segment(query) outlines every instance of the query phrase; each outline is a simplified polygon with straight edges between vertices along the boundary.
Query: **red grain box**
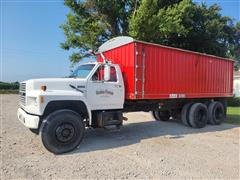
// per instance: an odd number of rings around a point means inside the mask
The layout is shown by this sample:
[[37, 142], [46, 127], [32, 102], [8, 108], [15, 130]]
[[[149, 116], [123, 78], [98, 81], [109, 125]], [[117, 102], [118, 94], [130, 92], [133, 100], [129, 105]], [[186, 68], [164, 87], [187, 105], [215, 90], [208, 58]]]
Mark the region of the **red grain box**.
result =
[[[130, 37], [118, 37], [108, 41], [98, 48], [104, 55], [109, 60], [113, 63], [119, 64], [124, 78], [125, 90], [125, 98], [130, 100], [141, 99], [158, 99], [181, 98], [192, 98], [231, 97], [233, 94], [233, 78], [234, 62], [233, 60], [195, 52], [165, 46], [146, 42], [138, 41]], [[97, 57], [97, 61], [102, 61], [101, 57], [98, 53]]]

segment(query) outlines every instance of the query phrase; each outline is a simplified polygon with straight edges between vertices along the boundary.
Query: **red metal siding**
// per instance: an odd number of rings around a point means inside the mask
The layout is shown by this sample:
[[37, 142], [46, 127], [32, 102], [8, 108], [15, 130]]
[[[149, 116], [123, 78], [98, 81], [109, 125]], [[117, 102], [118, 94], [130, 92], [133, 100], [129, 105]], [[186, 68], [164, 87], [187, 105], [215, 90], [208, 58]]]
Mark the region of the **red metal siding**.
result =
[[[114, 63], [119, 64], [123, 73], [127, 99], [165, 99], [177, 97], [178, 98], [190, 98], [225, 97], [232, 96], [233, 78], [233, 61], [215, 57], [176, 49], [142, 42], [135, 42], [104, 52], [104, 55]], [[136, 97], [134, 94], [136, 91]]]

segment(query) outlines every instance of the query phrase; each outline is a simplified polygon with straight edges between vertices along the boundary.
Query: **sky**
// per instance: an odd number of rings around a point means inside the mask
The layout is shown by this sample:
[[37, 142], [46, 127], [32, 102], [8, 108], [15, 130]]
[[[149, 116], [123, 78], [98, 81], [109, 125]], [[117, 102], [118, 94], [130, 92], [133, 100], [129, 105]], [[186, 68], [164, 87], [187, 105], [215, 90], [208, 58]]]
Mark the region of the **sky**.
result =
[[[60, 48], [60, 43], [64, 41], [65, 38], [63, 33], [59, 26], [66, 21], [66, 15], [69, 11], [69, 9], [63, 5], [63, 1], [59, 0], [1, 0], [0, 8], [1, 14], [0, 13], [1, 21], [0, 25], [1, 31], [0, 42], [0, 51], [1, 65], [0, 69], [1, 73], [0, 81], [12, 82], [25, 80], [34, 78], [55, 77], [63, 77], [69, 75], [71, 63], [68, 58], [70, 54]], [[240, 0], [193, 0], [198, 3], [205, 2], [209, 5], [216, 3], [220, 5], [222, 9], [222, 14], [236, 19], [236, 21], [240, 21]]]

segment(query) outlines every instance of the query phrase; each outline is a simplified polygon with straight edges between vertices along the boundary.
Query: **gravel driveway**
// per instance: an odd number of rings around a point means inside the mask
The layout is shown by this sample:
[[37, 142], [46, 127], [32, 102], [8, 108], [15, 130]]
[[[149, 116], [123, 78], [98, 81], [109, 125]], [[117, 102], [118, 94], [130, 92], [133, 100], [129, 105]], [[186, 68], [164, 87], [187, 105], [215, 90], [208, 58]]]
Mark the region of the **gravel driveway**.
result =
[[187, 179], [198, 178], [211, 179], [215, 178], [222, 179], [239, 179], [239, 160], [239, 143], [240, 127], [235, 125], [225, 124], [217, 126], [208, 126], [202, 129], [194, 129], [184, 126], [178, 122], [155, 122], [149, 113], [130, 113], [126, 115], [129, 119], [119, 131], [114, 129], [110, 130], [99, 129], [95, 130], [87, 129], [84, 139], [79, 148], [70, 153], [56, 156], [50, 153], [43, 148], [38, 137], [25, 128], [17, 119], [16, 114], [18, 103], [18, 95], [1, 95], [1, 132], [0, 139], [1, 145], [0, 149], [1, 155], [1, 179], [11, 179], [28, 178], [41, 179], [45, 178], [52, 179], [66, 178], [70, 179], [97, 178], [142, 178]]

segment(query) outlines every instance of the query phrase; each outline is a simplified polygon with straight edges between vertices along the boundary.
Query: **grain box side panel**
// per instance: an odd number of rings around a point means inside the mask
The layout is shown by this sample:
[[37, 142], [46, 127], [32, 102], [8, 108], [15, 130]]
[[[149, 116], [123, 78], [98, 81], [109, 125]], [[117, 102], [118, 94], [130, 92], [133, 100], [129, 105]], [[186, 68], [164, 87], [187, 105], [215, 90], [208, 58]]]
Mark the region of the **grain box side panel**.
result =
[[[148, 44], [141, 43], [139, 42], [137, 46], [142, 48], [145, 52], [145, 65], [144, 71], [145, 75], [144, 90], [144, 95], [138, 96], [147, 99], [156, 99], [179, 98], [192, 98], [223, 97], [227, 97], [232, 96], [232, 84], [233, 62], [219, 58], [211, 56], [207, 56], [200, 54], [183, 51], [166, 47], [159, 46]], [[138, 51], [142, 51], [139, 48]]]

